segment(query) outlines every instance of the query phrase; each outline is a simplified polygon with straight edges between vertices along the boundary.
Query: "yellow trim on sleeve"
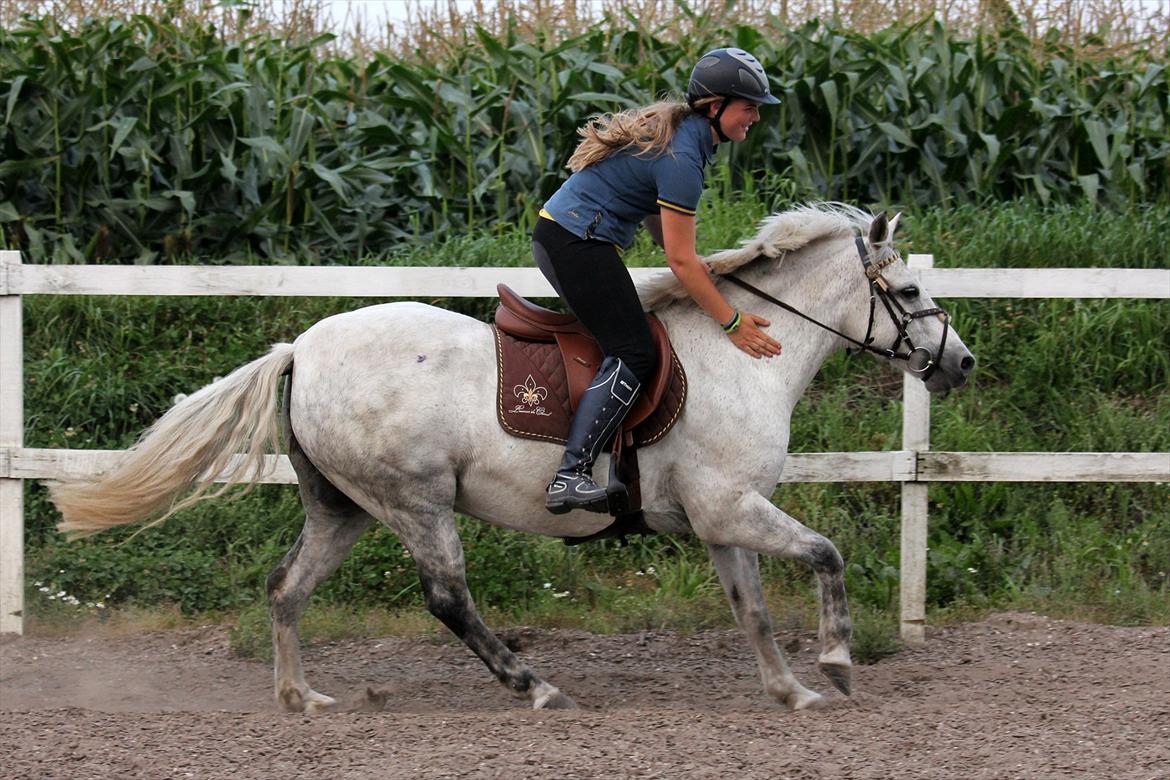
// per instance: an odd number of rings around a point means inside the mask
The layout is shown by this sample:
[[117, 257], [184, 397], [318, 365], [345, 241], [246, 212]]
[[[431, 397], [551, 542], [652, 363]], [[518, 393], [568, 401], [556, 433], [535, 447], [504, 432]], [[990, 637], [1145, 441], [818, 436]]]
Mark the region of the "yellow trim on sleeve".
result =
[[539, 211], [539, 216], [554, 222], [556, 222], [555, 218], [548, 212], [542, 207]]
[[661, 206], [676, 212], [691, 216], [696, 216], [696, 210], [687, 208], [678, 204], [672, 203], [658, 197], [656, 203]]

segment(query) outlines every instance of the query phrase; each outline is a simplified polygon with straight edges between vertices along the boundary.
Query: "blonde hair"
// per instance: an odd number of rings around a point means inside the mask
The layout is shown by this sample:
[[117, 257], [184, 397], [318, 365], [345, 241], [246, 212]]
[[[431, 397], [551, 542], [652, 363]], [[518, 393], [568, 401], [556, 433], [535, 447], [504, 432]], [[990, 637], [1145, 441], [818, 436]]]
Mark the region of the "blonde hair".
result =
[[646, 106], [591, 117], [576, 133], [583, 138], [565, 166], [575, 173], [605, 159], [616, 151], [636, 148], [635, 155], [650, 157], [656, 156], [666, 151], [679, 124], [687, 117], [695, 113], [701, 113], [706, 106], [721, 99], [715, 96], [697, 99], [693, 107], [685, 102], [664, 100]]

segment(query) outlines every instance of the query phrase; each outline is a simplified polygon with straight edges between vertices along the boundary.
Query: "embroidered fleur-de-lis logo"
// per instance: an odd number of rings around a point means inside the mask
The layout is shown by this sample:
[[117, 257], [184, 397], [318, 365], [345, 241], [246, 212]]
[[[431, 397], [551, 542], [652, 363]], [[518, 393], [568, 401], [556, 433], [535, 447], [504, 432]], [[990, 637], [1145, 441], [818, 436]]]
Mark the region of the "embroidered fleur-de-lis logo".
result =
[[514, 388], [514, 395], [529, 406], [534, 406], [540, 403], [548, 397], [548, 391], [544, 388], [537, 385], [531, 374], [530, 374], [523, 385], [516, 385]]

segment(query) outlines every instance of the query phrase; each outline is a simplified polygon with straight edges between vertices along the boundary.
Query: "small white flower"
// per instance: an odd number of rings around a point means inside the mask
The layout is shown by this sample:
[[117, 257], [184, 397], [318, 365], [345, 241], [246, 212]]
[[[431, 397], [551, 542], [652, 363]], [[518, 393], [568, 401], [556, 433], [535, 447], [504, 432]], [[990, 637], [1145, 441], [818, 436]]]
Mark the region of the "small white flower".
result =
[[967, 570], [969, 573], [973, 574], [977, 573], [977, 569], [972, 567], [968, 567]]
[[543, 589], [549, 589], [553, 586], [551, 582], [545, 582], [543, 585]]
[[50, 588], [46, 586], [42, 586], [38, 588], [38, 590], [43, 593], [50, 593]]
[[653, 565], [646, 567], [646, 573], [652, 576], [656, 575], [656, 569]]
[[551, 594], [553, 598], [560, 599], [569, 596], [569, 591], [563, 591], [561, 592], [555, 592]]

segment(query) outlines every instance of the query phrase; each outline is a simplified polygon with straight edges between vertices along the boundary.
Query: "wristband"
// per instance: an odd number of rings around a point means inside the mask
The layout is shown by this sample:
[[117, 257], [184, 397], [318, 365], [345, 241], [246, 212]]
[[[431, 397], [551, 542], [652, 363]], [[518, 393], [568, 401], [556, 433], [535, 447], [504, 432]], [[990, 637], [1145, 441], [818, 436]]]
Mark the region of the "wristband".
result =
[[729, 335], [735, 332], [740, 325], [742, 321], [740, 312], [736, 311], [731, 320], [727, 323], [721, 326], [724, 331]]

